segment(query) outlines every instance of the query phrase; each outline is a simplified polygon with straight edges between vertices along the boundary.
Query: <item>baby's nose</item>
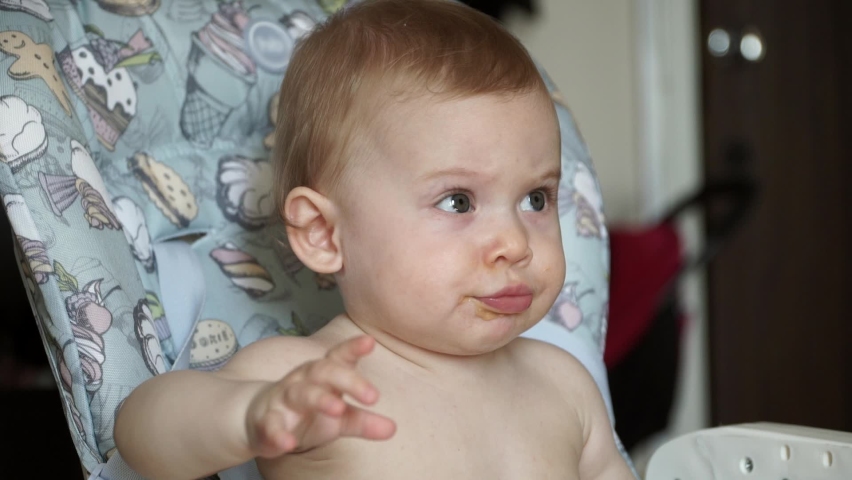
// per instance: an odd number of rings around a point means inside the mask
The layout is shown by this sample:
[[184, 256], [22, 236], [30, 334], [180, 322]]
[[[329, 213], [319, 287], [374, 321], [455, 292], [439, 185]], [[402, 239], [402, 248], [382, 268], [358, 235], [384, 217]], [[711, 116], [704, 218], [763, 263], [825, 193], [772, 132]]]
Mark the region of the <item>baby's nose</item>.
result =
[[505, 221], [497, 222], [492, 232], [492, 238], [488, 245], [486, 262], [490, 265], [505, 263], [512, 265], [522, 262], [528, 262], [532, 257], [532, 250], [530, 249], [528, 232], [526, 228], [516, 216]]

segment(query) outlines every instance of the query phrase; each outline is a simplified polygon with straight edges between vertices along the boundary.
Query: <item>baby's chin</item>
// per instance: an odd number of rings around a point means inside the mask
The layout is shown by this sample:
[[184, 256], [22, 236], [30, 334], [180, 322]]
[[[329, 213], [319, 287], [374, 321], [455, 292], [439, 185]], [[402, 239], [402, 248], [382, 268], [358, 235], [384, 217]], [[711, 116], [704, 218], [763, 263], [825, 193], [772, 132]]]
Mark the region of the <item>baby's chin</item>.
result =
[[466, 328], [453, 331], [447, 331], [445, 337], [432, 342], [436, 345], [424, 345], [420, 347], [442, 354], [460, 356], [471, 356], [482, 355], [494, 352], [507, 345], [517, 338], [525, 331], [532, 327], [536, 322], [521, 318], [516, 315], [499, 315], [486, 319], [478, 318]]
[[453, 345], [444, 345], [433, 347], [424, 345], [419, 347], [437, 354], [459, 357], [473, 357], [490, 354], [504, 347], [513, 341], [517, 336], [506, 341], [497, 343], [492, 343], [484, 344], [480, 342], [473, 344], [467, 344], [456, 341]]

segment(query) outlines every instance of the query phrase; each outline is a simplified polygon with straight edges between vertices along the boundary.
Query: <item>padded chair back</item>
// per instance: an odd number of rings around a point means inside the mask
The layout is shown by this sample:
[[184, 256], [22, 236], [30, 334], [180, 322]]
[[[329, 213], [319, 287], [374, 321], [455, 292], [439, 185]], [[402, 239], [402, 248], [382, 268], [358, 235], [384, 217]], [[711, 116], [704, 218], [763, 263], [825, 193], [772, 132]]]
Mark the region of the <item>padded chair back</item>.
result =
[[[342, 0], [256, 0], [252, 2], [204, 0], [83, 0], [47, 3], [43, 0], [0, 0], [0, 194], [15, 235], [19, 264], [62, 399], [72, 437], [85, 469], [91, 471], [114, 453], [113, 424], [122, 400], [142, 381], [173, 368], [216, 369], [240, 348], [266, 335], [311, 333], [343, 308], [333, 277], [309, 272], [266, 226], [272, 212], [270, 151], [276, 118], [277, 93], [296, 41], [346, 1]], [[563, 178], [560, 204], [568, 267], [565, 289], [548, 320], [569, 338], [570, 349], [590, 368], [606, 394], [606, 377], [600, 357], [606, 322], [608, 259], [600, 193], [587, 153], [569, 113], [554, 90], [562, 130]]]

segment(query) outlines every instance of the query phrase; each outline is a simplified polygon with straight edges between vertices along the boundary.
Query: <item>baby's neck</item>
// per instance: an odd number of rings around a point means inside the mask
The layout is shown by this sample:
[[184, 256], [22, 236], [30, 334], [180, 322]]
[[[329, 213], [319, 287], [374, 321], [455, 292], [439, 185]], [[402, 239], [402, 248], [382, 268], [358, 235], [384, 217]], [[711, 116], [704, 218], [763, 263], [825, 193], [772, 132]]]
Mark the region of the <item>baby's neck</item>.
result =
[[346, 339], [365, 334], [372, 336], [376, 341], [376, 347], [371, 356], [392, 363], [413, 373], [442, 376], [447, 375], [456, 376], [468, 374], [478, 375], [493, 367], [495, 363], [505, 359], [505, 347], [491, 352], [477, 355], [450, 355], [422, 348], [412, 344], [350, 316], [345, 314], [337, 316], [327, 325], [315, 334], [319, 340], [330, 347]]

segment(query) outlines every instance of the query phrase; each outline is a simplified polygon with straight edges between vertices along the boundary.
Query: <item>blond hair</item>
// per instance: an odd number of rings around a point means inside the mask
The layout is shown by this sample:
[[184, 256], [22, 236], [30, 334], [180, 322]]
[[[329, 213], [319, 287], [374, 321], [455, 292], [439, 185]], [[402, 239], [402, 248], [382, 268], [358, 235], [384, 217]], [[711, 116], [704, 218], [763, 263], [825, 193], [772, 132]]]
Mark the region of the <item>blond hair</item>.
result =
[[288, 193], [297, 186], [332, 189], [339, 180], [347, 157], [352, 156], [351, 145], [359, 130], [368, 126], [388, 99], [415, 92], [432, 94], [448, 98], [473, 96], [484, 94], [515, 94], [538, 90], [546, 93], [546, 87], [526, 49], [509, 33], [493, 19], [467, 6], [444, 0], [367, 0], [344, 9], [331, 17], [297, 45], [281, 87], [273, 157], [275, 164], [275, 202], [280, 217]]

